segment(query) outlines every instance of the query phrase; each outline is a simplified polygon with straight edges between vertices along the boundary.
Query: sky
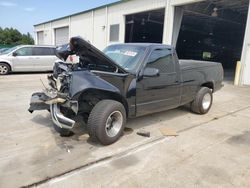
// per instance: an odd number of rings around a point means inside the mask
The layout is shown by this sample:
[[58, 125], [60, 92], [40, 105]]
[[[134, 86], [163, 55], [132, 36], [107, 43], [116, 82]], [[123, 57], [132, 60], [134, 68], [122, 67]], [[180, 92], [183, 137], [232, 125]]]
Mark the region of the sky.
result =
[[60, 0], [0, 0], [0, 27], [4, 28], [7, 27], [12, 27], [18, 29], [22, 33], [26, 33], [28, 32], [34, 35], [34, 30], [33, 25], [36, 24], [65, 16], [93, 8], [107, 4], [118, 1], [119, 0]]

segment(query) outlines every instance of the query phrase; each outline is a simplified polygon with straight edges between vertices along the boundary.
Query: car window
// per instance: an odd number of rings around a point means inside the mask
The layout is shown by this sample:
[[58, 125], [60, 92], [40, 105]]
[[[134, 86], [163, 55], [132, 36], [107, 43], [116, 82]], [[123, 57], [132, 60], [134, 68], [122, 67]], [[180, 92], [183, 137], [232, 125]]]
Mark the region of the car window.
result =
[[171, 50], [167, 49], [157, 49], [153, 51], [150, 56], [147, 65], [147, 67], [159, 69], [160, 72], [163, 73], [170, 73], [175, 72], [175, 70], [172, 53]]
[[25, 47], [21, 48], [15, 51], [16, 55], [19, 56], [32, 56], [32, 48], [30, 47]]
[[33, 55], [36, 56], [51, 56], [55, 55], [55, 48], [43, 47], [34, 47], [33, 50]]

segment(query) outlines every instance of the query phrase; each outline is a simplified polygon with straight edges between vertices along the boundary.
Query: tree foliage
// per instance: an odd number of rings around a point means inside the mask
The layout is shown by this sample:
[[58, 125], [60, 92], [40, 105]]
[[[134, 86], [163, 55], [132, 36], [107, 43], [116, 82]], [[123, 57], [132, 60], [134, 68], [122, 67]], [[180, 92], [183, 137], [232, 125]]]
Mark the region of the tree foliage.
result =
[[17, 29], [11, 28], [6, 28], [2, 29], [0, 26], [0, 44], [7, 45], [12, 45], [29, 44], [34, 44], [34, 40], [30, 34], [31, 33], [24, 34], [20, 33]]

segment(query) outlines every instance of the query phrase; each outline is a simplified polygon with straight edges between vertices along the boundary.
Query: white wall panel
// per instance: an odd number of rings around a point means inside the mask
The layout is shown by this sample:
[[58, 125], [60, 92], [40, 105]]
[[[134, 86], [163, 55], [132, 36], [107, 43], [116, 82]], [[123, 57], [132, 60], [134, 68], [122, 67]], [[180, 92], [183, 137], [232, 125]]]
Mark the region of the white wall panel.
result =
[[70, 34], [71, 37], [76, 36], [80, 36], [92, 42], [92, 34], [93, 30], [92, 19], [92, 12], [88, 12], [90, 13], [82, 14], [71, 17], [71, 21]]
[[57, 28], [69, 26], [69, 18], [68, 17], [60, 20], [52, 21], [52, 28]]
[[105, 48], [106, 46], [106, 30], [107, 28], [105, 24], [106, 24], [106, 15], [105, 17], [106, 9], [104, 8], [102, 9], [101, 9], [94, 11], [94, 26], [93, 30], [94, 36], [93, 44], [98, 48], [101, 50]]

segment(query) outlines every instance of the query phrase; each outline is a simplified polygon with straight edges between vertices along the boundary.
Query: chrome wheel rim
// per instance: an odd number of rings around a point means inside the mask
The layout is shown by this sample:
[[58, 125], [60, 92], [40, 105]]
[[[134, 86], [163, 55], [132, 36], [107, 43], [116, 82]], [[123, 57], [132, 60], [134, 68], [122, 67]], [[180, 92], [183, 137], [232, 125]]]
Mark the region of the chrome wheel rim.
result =
[[123, 122], [123, 116], [121, 112], [119, 111], [115, 111], [111, 113], [107, 119], [105, 128], [106, 134], [110, 137], [114, 137], [118, 134], [121, 129]]
[[202, 106], [204, 110], [208, 110], [211, 104], [212, 99], [210, 94], [208, 93], [204, 95], [202, 102]]
[[0, 74], [5, 75], [3, 74], [7, 74], [8, 70], [8, 67], [4, 65], [0, 65]]

